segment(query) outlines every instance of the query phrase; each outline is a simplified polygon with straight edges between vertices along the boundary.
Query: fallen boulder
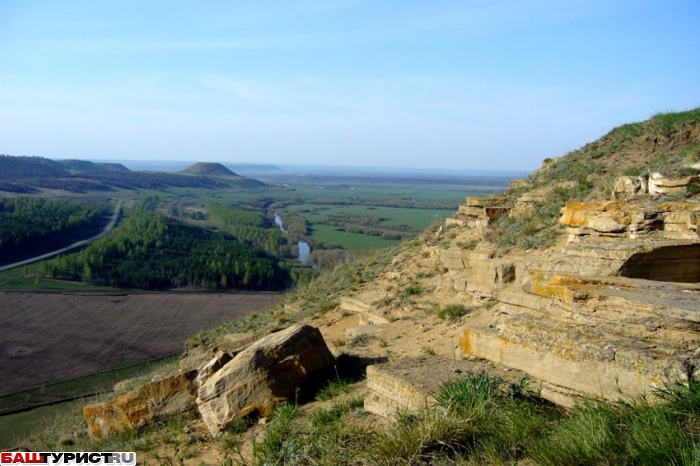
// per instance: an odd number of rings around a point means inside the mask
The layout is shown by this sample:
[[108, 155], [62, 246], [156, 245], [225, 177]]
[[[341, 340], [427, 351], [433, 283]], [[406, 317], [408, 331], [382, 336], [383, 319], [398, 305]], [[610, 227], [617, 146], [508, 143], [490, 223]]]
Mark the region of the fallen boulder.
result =
[[318, 329], [307, 325], [297, 325], [276, 333], [266, 336], [238, 354], [210, 377], [200, 386], [196, 402], [201, 416], [212, 435], [216, 436], [234, 419], [247, 415], [269, 416], [277, 404], [287, 400], [294, 395], [297, 388], [315, 375], [333, 367], [335, 360]]
[[88, 434], [93, 438], [100, 439], [112, 434], [132, 429], [138, 429], [146, 425], [171, 416], [196, 411], [195, 398], [196, 390], [193, 382], [197, 374], [195, 370], [184, 372], [178, 372], [164, 375], [155, 380], [144, 385], [138, 389], [127, 393], [109, 401], [84, 407], [83, 414], [87, 422]]

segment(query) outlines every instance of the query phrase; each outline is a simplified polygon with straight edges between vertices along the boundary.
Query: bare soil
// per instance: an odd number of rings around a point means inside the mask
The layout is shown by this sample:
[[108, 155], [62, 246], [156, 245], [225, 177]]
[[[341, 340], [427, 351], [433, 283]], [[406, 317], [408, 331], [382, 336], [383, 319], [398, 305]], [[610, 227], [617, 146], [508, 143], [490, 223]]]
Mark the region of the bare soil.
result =
[[192, 293], [72, 292], [10, 292], [0, 292], [0, 327], [2, 334], [0, 341], [0, 394], [5, 394], [69, 378], [77, 377], [171, 354], [184, 349], [187, 338], [197, 332], [272, 306], [282, 298], [282, 293]]

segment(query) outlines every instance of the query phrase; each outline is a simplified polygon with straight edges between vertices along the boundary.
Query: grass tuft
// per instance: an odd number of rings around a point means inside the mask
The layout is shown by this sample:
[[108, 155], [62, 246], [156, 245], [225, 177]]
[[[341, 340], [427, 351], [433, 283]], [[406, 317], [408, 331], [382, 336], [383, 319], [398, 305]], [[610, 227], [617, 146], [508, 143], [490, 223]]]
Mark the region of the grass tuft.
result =
[[450, 304], [440, 307], [437, 311], [437, 316], [441, 319], [445, 320], [447, 319], [451, 320], [455, 320], [467, 314], [472, 308], [468, 308], [462, 304]]

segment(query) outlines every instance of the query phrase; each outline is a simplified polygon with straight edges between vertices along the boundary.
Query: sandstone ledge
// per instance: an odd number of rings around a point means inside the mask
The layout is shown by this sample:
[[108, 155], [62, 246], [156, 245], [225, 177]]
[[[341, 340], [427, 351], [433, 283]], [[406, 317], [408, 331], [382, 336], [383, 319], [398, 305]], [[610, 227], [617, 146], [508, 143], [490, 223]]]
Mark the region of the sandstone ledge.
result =
[[469, 372], [478, 373], [484, 371], [493, 376], [497, 376], [509, 382], [516, 382], [527, 376], [524, 372], [509, 369], [484, 360], [454, 360], [437, 356], [406, 358], [387, 364], [368, 366], [367, 371], [367, 394], [365, 398], [365, 411], [390, 419], [399, 410], [418, 410], [434, 404], [434, 395], [438, 393], [443, 384], [462, 378]]

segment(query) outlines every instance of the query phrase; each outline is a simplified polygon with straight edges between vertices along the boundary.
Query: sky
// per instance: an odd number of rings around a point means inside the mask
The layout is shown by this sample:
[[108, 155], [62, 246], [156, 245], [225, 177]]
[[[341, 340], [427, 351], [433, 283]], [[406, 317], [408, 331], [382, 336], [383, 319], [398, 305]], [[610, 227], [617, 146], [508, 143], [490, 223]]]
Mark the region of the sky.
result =
[[544, 158], [561, 156], [603, 135], [617, 125], [646, 119], [659, 112], [688, 110], [700, 106], [700, 2], [693, 0], [260, 0], [248, 1], [108, 0], [0, 0], [0, 153], [94, 160], [154, 160], [532, 171]]

